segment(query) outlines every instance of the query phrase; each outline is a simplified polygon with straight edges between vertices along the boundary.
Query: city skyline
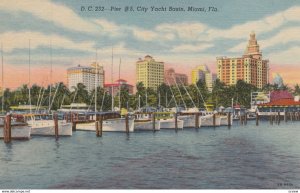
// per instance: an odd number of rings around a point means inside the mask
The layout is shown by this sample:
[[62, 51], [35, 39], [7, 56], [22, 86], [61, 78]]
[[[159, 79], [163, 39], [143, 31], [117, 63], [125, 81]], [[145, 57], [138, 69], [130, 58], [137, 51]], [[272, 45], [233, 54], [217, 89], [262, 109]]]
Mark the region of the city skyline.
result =
[[[58, 0], [52, 1], [17, 2], [4, 0], [0, 2], [1, 17], [3, 25], [0, 26], [0, 41], [3, 45], [4, 55], [4, 79], [5, 87], [16, 88], [22, 84], [28, 83], [28, 41], [31, 40], [31, 83], [48, 84], [50, 79], [50, 44], [52, 48], [53, 73], [52, 82], [67, 81], [66, 69], [73, 66], [90, 64], [96, 60], [96, 50], [98, 50], [98, 62], [103, 65], [106, 72], [106, 83], [111, 82], [110, 72], [111, 64], [111, 49], [114, 48], [114, 80], [117, 80], [118, 72], [118, 59], [122, 58], [121, 77], [134, 85], [135, 81], [134, 77], [135, 63], [138, 59], [148, 55], [154, 56], [157, 61], [164, 61], [166, 69], [172, 67], [177, 71], [189, 75], [190, 83], [190, 70], [201, 64], [206, 64], [215, 74], [216, 70], [216, 56], [236, 56], [242, 54], [247, 44], [248, 36], [251, 31], [255, 32], [264, 56], [270, 60], [270, 74], [278, 72], [287, 84], [293, 84], [300, 83], [300, 79], [297, 74], [297, 66], [300, 62], [300, 48], [299, 43], [300, 37], [300, 20], [298, 16], [300, 9], [299, 3], [295, 1], [283, 2], [274, 0], [272, 6], [267, 6], [267, 2], [254, 1], [244, 2], [228, 1], [226, 5], [219, 1], [204, 1], [200, 3], [193, 1], [184, 2], [196, 7], [204, 7], [213, 6], [219, 10], [214, 13], [203, 13], [191, 12], [177, 13], [176, 18], [172, 12], [137, 12], [133, 13], [117, 12], [81, 12], [81, 6], [95, 5], [90, 2], [86, 2], [79, 6], [79, 1], [67, 2]], [[169, 6], [167, 2], [151, 1], [124, 1], [120, 2], [114, 1], [101, 1], [101, 5], [108, 7], [117, 6], [123, 8], [128, 5], [132, 6], [138, 4], [145, 7], [158, 6]], [[174, 1], [171, 5], [175, 7], [185, 6], [181, 1]], [[246, 9], [254, 6], [257, 11], [253, 12]], [[234, 3], [235, 13], [231, 8]]]

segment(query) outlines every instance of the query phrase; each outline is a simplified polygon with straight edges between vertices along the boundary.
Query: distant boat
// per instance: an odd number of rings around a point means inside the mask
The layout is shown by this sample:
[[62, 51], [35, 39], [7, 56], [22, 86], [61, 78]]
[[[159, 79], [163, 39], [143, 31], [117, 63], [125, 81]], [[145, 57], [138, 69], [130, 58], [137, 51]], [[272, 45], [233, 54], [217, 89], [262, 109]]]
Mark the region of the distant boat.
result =
[[[184, 121], [183, 127], [186, 128], [195, 128], [195, 124], [196, 120], [195, 119], [195, 115], [183, 115], [178, 117], [179, 119]], [[202, 122], [200, 117], [202, 116], [199, 116], [199, 119], [197, 127], [199, 128], [203, 125], [202, 124], [201, 122]]]
[[[11, 127], [11, 138], [14, 139], [23, 139], [27, 140], [30, 139], [31, 133], [31, 128], [28, 124], [20, 122], [18, 122], [12, 118]], [[4, 137], [3, 130], [4, 132], [4, 117], [2, 117], [2, 119], [0, 121], [0, 139], [3, 139]]]
[[[51, 136], [54, 136], [55, 134], [55, 126], [54, 121], [51, 117], [51, 115], [41, 114], [25, 114], [23, 115], [26, 121], [31, 128], [31, 135]], [[72, 124], [70, 123], [68, 123], [64, 120], [58, 120], [58, 135], [61, 136], [72, 136]], [[46, 115], [48, 119], [42, 118], [45, 117], [46, 117]]]
[[[170, 118], [172, 119], [168, 119], [164, 120], [165, 119], [160, 120], [160, 125], [161, 129], [176, 129], [175, 120], [175, 118]], [[179, 119], [177, 119], [177, 129], [183, 129], [184, 121]]]
[[212, 126], [220, 126], [221, 124], [221, 118], [219, 116], [215, 116], [215, 123], [214, 125], [213, 116], [214, 116], [213, 112], [204, 112], [201, 117], [201, 126], [209, 127]]
[[[183, 127], [186, 128], [195, 128], [195, 124], [196, 122], [195, 117], [196, 119], [195, 115], [181, 115], [178, 117], [179, 119], [184, 121]], [[186, 110], [182, 110], [179, 112], [184, 113], [195, 113], [200, 111], [196, 108], [190, 108]], [[201, 119], [199, 115], [199, 119], [198, 123], [197, 128], [200, 128], [202, 124], [201, 123]]]
[[[103, 120], [102, 125], [102, 131], [105, 132], [126, 132], [126, 119], [124, 118], [115, 118], [113, 119], [109, 119]], [[76, 130], [89, 131], [96, 131], [96, 127], [95, 123], [97, 122], [90, 122], [88, 123], [80, 123], [76, 124]], [[134, 120], [132, 119], [128, 119], [129, 132], [134, 132]], [[101, 113], [104, 114], [106, 113]]]
[[[171, 112], [156, 112], [156, 117], [160, 122], [160, 129], [176, 129], [175, 118], [173, 115], [175, 113]], [[183, 129], [184, 121], [177, 118], [177, 129]]]
[[[31, 135], [53, 136], [55, 135], [54, 119], [53, 121], [52, 116], [42, 111], [39, 113], [40, 112], [34, 113], [29, 113], [29, 109], [33, 110], [38, 107], [34, 106], [26, 105], [21, 105], [19, 106], [15, 106], [11, 109], [14, 109], [10, 112], [15, 116], [19, 116], [24, 118], [24, 121], [28, 123], [28, 125], [31, 129]], [[59, 136], [72, 136], [72, 124], [68, 123], [64, 120], [58, 120], [58, 132]]]
[[57, 112], [62, 113], [71, 113], [69, 112], [74, 113], [91, 113], [92, 111], [93, 110], [89, 109], [88, 105], [84, 103], [72, 103], [69, 105], [62, 105], [60, 109], [57, 110]]
[[[28, 125], [31, 126], [31, 135], [50, 136], [54, 136], [55, 134], [55, 127], [54, 120], [47, 120], [43, 119], [37, 120], [35, 117], [39, 115], [32, 115], [30, 120], [27, 121]], [[70, 123], [68, 123], [64, 120], [58, 120], [58, 135], [61, 136], [72, 136], [72, 124]]]
[[[217, 115], [217, 117], [220, 117], [220, 125], [223, 126], [228, 126], [228, 116], [226, 115]], [[233, 121], [233, 116], [231, 116], [230, 119], [230, 125], [232, 125]]]
[[[31, 130], [27, 123], [23, 123], [25, 122], [20, 122], [14, 118], [12, 116], [11, 123], [11, 138], [14, 139], [30, 139], [31, 134]], [[2, 97], [1, 106], [2, 104], [1, 112], [2, 116], [0, 118], [0, 138], [4, 138], [4, 126], [5, 122], [4, 107], [4, 93], [1, 94], [3, 95]], [[3, 48], [1, 43], [1, 48], [2, 74], [2, 83], [1, 87], [2, 93], [4, 90], [4, 71]]]
[[[138, 131], [153, 131], [153, 121], [151, 117], [149, 117], [149, 114], [135, 114], [134, 125], [134, 129]], [[155, 130], [158, 131], [159, 131], [161, 126], [160, 125], [160, 120], [155, 120]]]

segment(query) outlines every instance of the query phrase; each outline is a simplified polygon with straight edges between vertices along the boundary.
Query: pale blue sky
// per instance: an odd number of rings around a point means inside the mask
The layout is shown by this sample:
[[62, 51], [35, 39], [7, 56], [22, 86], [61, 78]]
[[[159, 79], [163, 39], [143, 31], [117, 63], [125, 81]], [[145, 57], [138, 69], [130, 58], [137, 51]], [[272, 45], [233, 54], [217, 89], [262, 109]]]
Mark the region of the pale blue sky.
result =
[[[49, 45], [52, 41], [53, 64], [67, 67], [79, 64], [88, 65], [95, 57], [95, 50], [98, 49], [99, 60], [109, 71], [111, 54], [111, 47], [114, 47], [115, 58], [121, 57], [128, 69], [134, 70], [134, 62], [139, 58], [149, 54], [171, 66], [180, 68], [187, 65], [191, 68], [200, 63], [205, 63], [213, 69], [216, 56], [241, 56], [246, 46], [250, 32], [255, 31], [265, 58], [269, 58], [275, 69], [279, 68], [285, 65], [298, 66], [300, 59], [299, 53], [300, 49], [300, 2], [295, 0], [285, 1], [275, 0], [261, 1], [257, 0], [245, 1], [231, 0], [227, 1], [217, 0], [208, 0], [204, 1], [192, 0], [159, 1], [155, 0], [118, 0], [96, 0], [68, 1], [64, 0], [40, 1], [16, 1], [2, 0], [0, 4], [0, 38], [3, 45], [7, 61], [10, 65], [23, 65], [27, 63], [28, 47], [28, 39], [31, 39], [32, 49], [32, 65], [48, 65], [50, 52]], [[153, 6], [160, 7], [164, 6], [183, 7], [186, 12], [140, 12], [136, 11], [137, 5], [149, 8]], [[81, 6], [104, 6], [107, 10], [112, 6], [122, 7], [120, 12], [102, 11], [81, 12]], [[187, 12], [187, 6], [202, 7], [208, 9], [209, 6], [218, 8], [218, 12]], [[124, 11], [125, 6], [133, 7], [135, 11], [130, 13]]]

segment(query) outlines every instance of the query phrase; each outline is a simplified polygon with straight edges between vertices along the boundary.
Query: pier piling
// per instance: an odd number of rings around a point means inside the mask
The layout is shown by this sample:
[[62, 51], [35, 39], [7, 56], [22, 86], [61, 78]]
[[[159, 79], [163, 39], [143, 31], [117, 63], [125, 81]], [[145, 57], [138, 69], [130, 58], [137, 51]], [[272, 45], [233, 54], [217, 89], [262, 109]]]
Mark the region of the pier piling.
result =
[[72, 131], [76, 131], [76, 122], [72, 122]]
[[215, 128], [216, 124], [216, 114], [213, 114], [213, 125]]
[[242, 121], [243, 117], [242, 115], [239, 116], [241, 126], [243, 123], [243, 119]]
[[156, 120], [155, 113], [153, 113], [152, 117], [152, 121], [153, 131], [154, 133], [156, 129], [155, 128], [156, 126], [155, 123], [156, 125], [155, 120], [156, 122], [155, 118]]
[[70, 122], [72, 122], [73, 124], [74, 120], [74, 114], [72, 113], [70, 113]]
[[245, 113], [244, 118], [244, 124], [247, 125], [247, 113]]
[[177, 113], [174, 114], [175, 118], [175, 128], [176, 132], [178, 129], [178, 125], [177, 118], [178, 120]]
[[5, 117], [4, 122], [4, 126], [3, 128], [4, 132], [3, 130], [4, 143], [10, 143], [11, 141], [11, 114], [7, 114]]
[[195, 113], [195, 128], [199, 128], [199, 113]]
[[103, 115], [100, 115], [99, 118], [99, 136], [102, 137], [103, 127]]
[[227, 115], [228, 127], [232, 126], [231, 125], [231, 115], [230, 111]]
[[287, 113], [288, 112], [284, 111], [284, 121], [287, 122]]
[[54, 115], [54, 122], [55, 134], [55, 138], [58, 139], [58, 134], [59, 136], [58, 129], [58, 117], [56, 113]]
[[126, 128], [126, 133], [129, 134], [129, 118], [127, 113], [125, 116], [125, 128], [126, 126], [125, 130]]
[[99, 123], [99, 121], [95, 121], [95, 125], [96, 135], [98, 138], [100, 136]]
[[270, 118], [270, 124], [273, 125], [273, 115], [271, 113]]
[[280, 112], [278, 112], [278, 125], [280, 125], [280, 120], [281, 122], [280, 117]]

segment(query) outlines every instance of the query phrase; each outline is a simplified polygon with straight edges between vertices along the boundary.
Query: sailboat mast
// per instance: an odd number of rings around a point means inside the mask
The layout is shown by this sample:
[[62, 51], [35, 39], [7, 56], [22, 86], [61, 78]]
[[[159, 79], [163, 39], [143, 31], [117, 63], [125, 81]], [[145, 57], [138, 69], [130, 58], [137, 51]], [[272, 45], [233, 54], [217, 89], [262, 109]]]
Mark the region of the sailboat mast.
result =
[[138, 99], [138, 105], [140, 111], [141, 105], [140, 97], [141, 97], [139, 94]]
[[174, 76], [172, 74], [173, 79], [178, 90], [181, 98], [183, 102], [185, 109], [187, 109], [187, 106], [184, 100], [178, 85], [176, 80]]
[[114, 90], [113, 83], [113, 47], [112, 49], [112, 56], [111, 71], [111, 85], [112, 83], [111, 89], [112, 105], [111, 110], [114, 111], [114, 95], [113, 97], [114, 93], [113, 88]]
[[159, 99], [158, 103], [158, 107], [160, 107], [160, 103], [161, 97], [160, 99], [161, 95], [160, 97], [160, 92], [157, 94], [159, 95], [158, 99]]
[[120, 57], [119, 68], [119, 110], [121, 110], [121, 90], [120, 77], [121, 63], [121, 59]]
[[31, 77], [30, 79], [31, 75], [31, 63], [30, 59], [31, 61], [30, 53], [31, 55], [30, 50], [30, 38], [29, 41], [29, 61], [28, 59], [29, 67], [29, 81], [28, 85], [29, 89], [29, 99], [30, 111], [30, 115], [32, 113], [31, 100], [31, 87], [30, 89], [31, 85]]
[[95, 72], [95, 115], [97, 111], [97, 90], [98, 76], [98, 63], [97, 62], [98, 58], [97, 49], [96, 50], [96, 59], [95, 66], [96, 64], [95, 69], [96, 67]]
[[207, 105], [206, 104], [204, 100], [200, 90], [197, 85], [198, 84], [194, 84], [194, 85], [196, 88], [196, 89], [200, 95], [201, 98], [204, 104], [206, 111], [208, 111]]
[[148, 101], [147, 88], [146, 91], [146, 108], [148, 105]]
[[50, 84], [49, 99], [49, 113], [51, 109], [51, 101], [52, 87], [52, 69], [53, 71], [52, 64], [52, 42], [50, 39], [50, 82], [49, 86]]
[[182, 84], [182, 85], [184, 89], [188, 95], [194, 106], [196, 109], [196, 106], [188, 91], [183, 83], [181, 79], [179, 79], [181, 84]]
[[165, 108], [167, 108], [168, 104], [167, 91], [166, 93], [166, 103]]
[[2, 53], [1, 57], [2, 71], [1, 70], [2, 74], [2, 89], [1, 87], [2, 91], [2, 114], [4, 111], [4, 64], [3, 60], [4, 62], [3, 57], [3, 46], [1, 42], [1, 55]]
[[170, 90], [172, 95], [173, 96], [176, 107], [177, 108], [178, 107], [175, 96], [173, 92], [169, 82], [168, 79], [166, 79]]

